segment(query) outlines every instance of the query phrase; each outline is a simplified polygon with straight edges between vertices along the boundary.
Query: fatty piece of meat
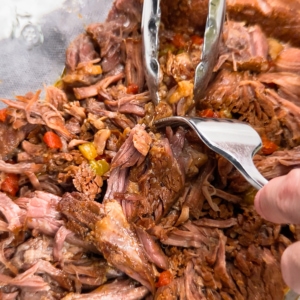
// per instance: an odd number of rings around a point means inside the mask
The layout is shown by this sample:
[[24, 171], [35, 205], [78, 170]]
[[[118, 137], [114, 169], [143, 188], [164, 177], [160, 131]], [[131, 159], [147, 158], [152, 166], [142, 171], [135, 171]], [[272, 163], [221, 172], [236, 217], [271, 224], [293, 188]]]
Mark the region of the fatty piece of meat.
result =
[[275, 61], [275, 67], [276, 71], [281, 72], [288, 72], [298, 74], [300, 75], [300, 49], [298, 48], [291, 47], [287, 47], [281, 51]]
[[129, 276], [140, 282], [151, 291], [154, 292], [154, 278], [153, 269], [145, 257], [144, 251], [139, 244], [136, 236], [126, 219], [123, 213], [122, 208], [118, 202], [114, 201], [105, 202], [104, 206], [93, 201], [85, 200], [78, 200], [70, 194], [66, 194], [59, 203], [59, 209], [68, 218], [68, 227], [93, 243], [100, 251], [107, 260], [111, 264]]
[[18, 246], [15, 253], [10, 262], [19, 270], [26, 270], [31, 267], [35, 264], [41, 259], [48, 261], [52, 261], [53, 257], [52, 252], [53, 254], [53, 243], [51, 239], [45, 236], [41, 237], [40, 236], [29, 239]]
[[143, 299], [149, 293], [146, 287], [137, 287], [134, 283], [129, 280], [116, 280], [110, 283], [103, 285], [89, 293], [75, 294], [77, 293], [70, 293], [61, 300], [85, 299], [92, 300], [118, 300], [122, 299], [131, 300], [139, 300]]

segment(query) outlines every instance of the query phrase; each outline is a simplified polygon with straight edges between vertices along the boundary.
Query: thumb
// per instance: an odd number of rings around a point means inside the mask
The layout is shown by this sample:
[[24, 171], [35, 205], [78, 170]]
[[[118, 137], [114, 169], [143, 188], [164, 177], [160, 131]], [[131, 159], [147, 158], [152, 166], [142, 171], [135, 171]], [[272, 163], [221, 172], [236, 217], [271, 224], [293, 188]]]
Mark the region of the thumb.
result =
[[300, 252], [300, 242], [296, 242], [288, 247], [284, 252], [281, 258], [281, 269], [283, 278], [287, 285], [294, 291], [299, 294], [300, 294], [300, 258], [299, 260]]
[[300, 224], [300, 169], [294, 169], [288, 174], [284, 176], [278, 177], [273, 179], [260, 190], [256, 195], [254, 203], [256, 211], [265, 219], [274, 223], [287, 223]]

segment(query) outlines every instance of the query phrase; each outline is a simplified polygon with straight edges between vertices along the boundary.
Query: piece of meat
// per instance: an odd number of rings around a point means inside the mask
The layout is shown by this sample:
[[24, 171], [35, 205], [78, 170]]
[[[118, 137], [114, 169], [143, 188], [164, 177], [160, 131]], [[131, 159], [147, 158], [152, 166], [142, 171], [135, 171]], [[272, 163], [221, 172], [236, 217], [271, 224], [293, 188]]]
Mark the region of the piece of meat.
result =
[[283, 137], [288, 147], [294, 147], [300, 144], [300, 130], [299, 125], [297, 120], [298, 120], [300, 112], [300, 107], [296, 105], [292, 102], [281, 97], [273, 90], [269, 89], [265, 90], [265, 95], [270, 102], [274, 105], [276, 115], [281, 124], [281, 128]]
[[11, 159], [14, 154], [15, 154], [17, 149], [19, 145], [24, 139], [26, 135], [26, 133], [22, 128], [18, 129], [13, 129], [13, 127], [8, 124], [1, 122], [0, 125], [0, 135], [2, 138], [2, 142], [0, 145], [0, 159], [5, 160]]
[[261, 74], [258, 76], [258, 80], [264, 83], [271, 84], [275, 84], [278, 88], [278, 94], [282, 97], [292, 102], [298, 106], [300, 106], [300, 74], [291, 73], [287, 72], [277, 72], [275, 73], [265, 73]]
[[275, 62], [275, 67], [277, 71], [282, 72], [289, 72], [293, 73], [300, 74], [300, 49], [298, 48], [288, 47], [279, 53], [279, 54]]
[[0, 274], [0, 281], [4, 284], [10, 286], [15, 286], [22, 289], [23, 290], [34, 292], [44, 291], [48, 291], [51, 287], [44, 281], [42, 277], [35, 275], [33, 275], [37, 272], [39, 265], [37, 262], [36, 264], [26, 271], [22, 273], [18, 274], [15, 278], [2, 274]]
[[166, 68], [165, 73], [170, 76], [171, 76], [178, 82], [182, 80], [189, 80], [193, 78], [195, 70], [190, 55], [186, 52], [185, 52], [175, 55], [170, 52], [169, 51], [167, 55]]
[[95, 50], [91, 37], [85, 34], [81, 34], [72, 42], [70, 44], [66, 51], [66, 63], [67, 71], [70, 72], [75, 71], [75, 70], [79, 63], [86, 62], [93, 60], [99, 57], [99, 55]]
[[124, 276], [124, 273], [114, 268], [110, 265], [104, 260], [97, 258], [90, 258], [84, 257], [79, 260], [74, 256], [75, 260], [66, 260], [65, 264], [63, 265], [62, 270], [67, 273], [70, 277], [75, 278], [75, 277], [80, 281], [84, 288], [88, 287], [89, 289], [92, 288], [97, 287], [103, 284], [108, 280]]
[[147, 233], [143, 228], [137, 226], [136, 225], [135, 230], [140, 241], [143, 246], [146, 255], [149, 261], [153, 263], [158, 267], [162, 269], [166, 270], [169, 268], [169, 264], [168, 259], [160, 247], [155, 241], [152, 236]]
[[16, 101], [5, 99], [1, 99], [2, 102], [11, 107], [20, 110], [24, 112], [26, 119], [29, 124], [36, 125], [46, 125], [51, 129], [57, 132], [57, 133], [68, 141], [68, 140], [72, 139], [72, 135], [65, 126], [65, 120], [55, 106], [49, 103], [46, 104], [39, 100], [40, 90], [38, 92], [30, 97], [30, 99], [22, 96], [18, 96]]
[[[122, 73], [117, 73], [119, 74], [109, 76], [105, 78], [102, 79], [96, 83], [95, 84], [84, 87], [78, 87], [73, 89], [76, 99], [80, 100], [98, 95], [101, 91], [106, 89], [109, 85], [123, 78], [124, 74]], [[95, 112], [90, 112], [93, 113]]]
[[63, 106], [68, 103], [68, 100], [65, 92], [62, 90], [54, 86], [47, 86], [46, 88], [46, 92], [45, 101], [51, 104], [57, 109], [60, 111], [64, 110], [63, 109]]
[[192, 261], [189, 261], [184, 272], [185, 293], [187, 299], [195, 300], [200, 299], [205, 299], [205, 296], [202, 290], [203, 285], [203, 280], [195, 271], [194, 265]]
[[249, 27], [245, 27], [244, 23], [240, 23], [231, 21], [227, 21], [224, 25], [222, 44], [220, 46], [220, 54], [218, 62], [214, 70], [218, 71], [225, 62], [231, 62], [233, 71], [242, 70], [265, 71], [269, 68], [268, 57], [268, 42], [266, 37], [259, 26], [257, 25]]
[[67, 229], [65, 226], [61, 226], [56, 233], [54, 238], [53, 253], [53, 260], [60, 263], [61, 264], [63, 264], [63, 254], [62, 250], [67, 236], [70, 234], [72, 234], [72, 231]]
[[299, 146], [294, 148], [290, 150], [277, 151], [267, 157], [258, 155], [255, 156], [254, 159], [255, 164], [262, 175], [269, 180], [273, 178], [285, 175], [291, 170], [298, 167], [300, 164], [300, 156], [299, 158], [300, 150]]
[[141, 39], [139, 38], [128, 38], [124, 40], [124, 42], [126, 55], [125, 64], [125, 75], [127, 86], [134, 84], [138, 86], [138, 92], [142, 92], [144, 85], [145, 81], [144, 78], [144, 74], [142, 54], [142, 46]]
[[143, 162], [145, 156], [148, 154], [152, 140], [151, 136], [145, 131], [145, 126], [137, 124], [130, 132], [128, 137], [117, 153], [114, 157], [111, 164], [111, 168], [115, 168], [117, 167], [124, 168], [131, 167], [136, 164], [139, 165]]
[[4, 193], [0, 193], [0, 210], [1, 212], [4, 216], [8, 224], [8, 230], [12, 231], [13, 232], [18, 232], [18, 230], [22, 230], [22, 225], [23, 225], [20, 220], [24, 213], [17, 204], [13, 201]]
[[158, 288], [155, 294], [154, 300], [173, 300], [178, 299], [178, 296], [180, 297], [179, 299], [186, 299], [185, 292], [185, 284], [184, 279], [185, 278], [182, 277], [172, 280], [170, 284], [162, 286]]
[[[245, 21], [250, 24], [260, 24], [264, 32], [269, 35], [290, 43], [294, 45], [300, 45], [300, 38], [297, 30], [293, 30], [293, 28], [299, 28], [300, 4], [299, 0], [289, 0], [288, 3], [283, 0], [254, 0], [256, 1], [248, 0], [247, 1], [241, 0], [229, 0], [227, 3], [227, 11], [230, 19], [235, 19], [241, 21]], [[194, 0], [191, 2], [201, 2], [201, 0]]]
[[[123, 130], [127, 128], [127, 127], [132, 128], [135, 126], [135, 122], [134, 122], [125, 115], [118, 112], [114, 112], [112, 111], [106, 110], [102, 102], [97, 102], [93, 99], [88, 99], [90, 100], [87, 100], [87, 111], [101, 117], [107, 117], [112, 120], [114, 124], [123, 129]], [[113, 149], [108, 149], [111, 150]]]
[[247, 72], [231, 72], [227, 70], [222, 70], [217, 76], [215, 80], [208, 88], [207, 94], [200, 104], [204, 108], [210, 108], [216, 111], [220, 111], [225, 110], [229, 111], [239, 119], [239, 120], [248, 122], [251, 125], [263, 136], [265, 136], [276, 144], [280, 144], [282, 138], [280, 122], [275, 111], [276, 105], [276, 101], [272, 100], [269, 95], [269, 91], [263, 84], [256, 80], [255, 76], [251, 75]]
[[91, 241], [101, 252], [107, 260], [110, 263], [131, 277], [145, 285], [150, 291], [154, 292], [154, 277], [152, 268], [146, 259], [144, 252], [138, 243], [137, 238], [126, 219], [123, 213], [122, 208], [118, 202], [114, 201], [106, 201], [103, 206], [95, 202], [87, 200], [78, 200], [68, 193], [62, 199], [59, 204], [59, 209], [68, 219], [68, 226], [77, 233]]
[[127, 184], [128, 168], [122, 169], [118, 167], [112, 170], [111, 170], [109, 179], [107, 181], [107, 188], [106, 193], [104, 197], [104, 199], [114, 199], [114, 194], [117, 193], [124, 193], [126, 190]]
[[77, 293], [70, 293], [61, 300], [83, 299], [98, 300], [120, 300], [118, 299], [139, 300], [144, 299], [148, 292], [147, 288], [143, 287], [136, 287], [132, 281], [126, 280], [116, 280], [110, 283], [103, 285], [89, 293], [75, 294]]
[[81, 192], [85, 195], [90, 199], [93, 200], [95, 199], [97, 195], [101, 193], [101, 188], [103, 184], [103, 180], [101, 176], [96, 174], [96, 173], [92, 168], [89, 163], [85, 162], [81, 163], [79, 167], [76, 170], [73, 180], [74, 187], [75, 187], [77, 191]]
[[226, 267], [225, 247], [227, 238], [224, 235], [220, 230], [219, 233], [220, 241], [220, 246], [218, 252], [217, 261], [214, 267], [214, 275], [215, 279], [220, 281], [227, 287], [233, 289], [235, 289], [235, 284], [233, 280]]
[[25, 211], [24, 218], [26, 222], [26, 226], [29, 228], [47, 235], [54, 236], [61, 225], [62, 226], [63, 222], [61, 219], [61, 215], [57, 209], [57, 205], [61, 198], [60, 197], [46, 192], [36, 191], [31, 195], [31, 198], [27, 197], [20, 197], [14, 202], [20, 206]]
[[187, 195], [183, 204], [190, 208], [190, 214], [197, 219], [200, 217], [202, 209], [205, 199], [202, 188], [198, 188], [203, 186], [204, 184], [208, 184], [208, 181], [209, 177], [214, 169], [214, 165], [209, 160], [200, 171], [200, 173], [196, 179], [194, 180], [189, 188]]
[[36, 264], [39, 260], [52, 261], [53, 257], [52, 255], [53, 251], [53, 241], [49, 238], [45, 236], [39, 237], [31, 238], [19, 245], [16, 250], [10, 262], [19, 270], [26, 270]]
[[183, 171], [179, 163], [175, 157], [168, 139], [162, 136], [158, 138], [154, 138], [148, 155], [143, 163], [139, 166], [132, 167], [130, 171], [130, 180], [138, 184], [141, 195], [147, 199], [147, 202], [140, 203], [138, 210], [138, 214], [154, 214], [156, 220], [159, 221], [161, 217], [167, 214], [174, 203], [177, 200], [184, 188], [184, 184], [185, 180]]
[[193, 223], [198, 226], [212, 227], [217, 228], [226, 228], [231, 227], [237, 224], [237, 220], [235, 218], [231, 218], [226, 220], [218, 220], [203, 218], [200, 219], [193, 222]]
[[208, 1], [204, 0], [183, 1], [177, 0], [176, 1], [172, 0], [165, 0], [167, 1], [162, 1], [161, 5], [162, 17], [162, 22], [169, 28], [179, 27], [187, 28], [190, 26], [199, 29], [203, 28], [205, 24], [208, 11]]
[[145, 115], [145, 103], [149, 102], [151, 100], [149, 92], [144, 92], [139, 94], [133, 95], [127, 95], [120, 98], [116, 100], [105, 100], [104, 102], [107, 107], [112, 111], [116, 112], [125, 113], [142, 117], [146, 116]]

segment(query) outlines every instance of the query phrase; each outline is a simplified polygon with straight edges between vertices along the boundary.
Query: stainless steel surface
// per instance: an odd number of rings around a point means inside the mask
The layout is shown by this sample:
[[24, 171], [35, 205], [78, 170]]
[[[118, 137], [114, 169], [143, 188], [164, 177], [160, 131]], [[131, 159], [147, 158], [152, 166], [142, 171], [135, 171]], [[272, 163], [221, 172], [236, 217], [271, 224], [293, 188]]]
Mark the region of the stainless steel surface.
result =
[[229, 119], [219, 119], [188, 117], [183, 117], [175, 116], [158, 120], [153, 124], [157, 127], [168, 126], [187, 125], [193, 129], [204, 143], [211, 149], [224, 157], [230, 161], [252, 186], [258, 189], [262, 188], [268, 181], [262, 176], [256, 168], [252, 159], [255, 153], [261, 148], [262, 144], [261, 139], [257, 132], [248, 124]]
[[[112, 5], [113, 0], [0, 0], [1, 9], [0, 12], [1, 23], [0, 32], [0, 51], [1, 55], [0, 66], [0, 97], [12, 98], [16, 95], [22, 95], [30, 91], [35, 91], [39, 89], [43, 89], [44, 84], [49, 85], [54, 84], [56, 80], [60, 77], [64, 67], [66, 49], [72, 40], [78, 35], [83, 32], [86, 25], [95, 22], [104, 22]], [[4, 104], [0, 103], [0, 107]]]
[[145, 73], [147, 83], [152, 99], [155, 104], [158, 104], [159, 100], [158, 90], [159, 84], [159, 73], [160, 69], [159, 67], [158, 56], [159, 40], [158, 35], [160, 23], [160, 18], [161, 14], [160, 9], [160, 0], [144, 0], [143, 7], [142, 22], [141, 26], [142, 30], [143, 44], [144, 55]]
[[218, 50], [221, 38], [222, 31], [225, 18], [226, 6], [226, 0], [210, 0], [209, 3], [208, 17], [207, 18], [204, 39], [201, 61], [197, 67], [195, 72], [194, 87], [194, 96], [196, 103], [204, 97], [207, 86], [211, 78], [214, 66], [215, 66], [218, 58]]
[[[209, 0], [208, 14], [206, 23], [201, 61], [197, 67], [195, 72], [194, 83], [194, 98], [197, 103], [204, 95], [205, 90], [208, 84], [218, 57], [218, 48], [221, 37], [222, 30], [225, 17], [226, 5], [226, 0]], [[160, 101], [158, 93], [159, 85], [159, 73], [160, 69], [158, 59], [159, 37], [158, 37], [161, 13], [160, 10], [160, 0], [144, 0], [142, 20], [142, 31], [144, 55], [145, 73], [148, 86], [153, 101], [156, 105]]]

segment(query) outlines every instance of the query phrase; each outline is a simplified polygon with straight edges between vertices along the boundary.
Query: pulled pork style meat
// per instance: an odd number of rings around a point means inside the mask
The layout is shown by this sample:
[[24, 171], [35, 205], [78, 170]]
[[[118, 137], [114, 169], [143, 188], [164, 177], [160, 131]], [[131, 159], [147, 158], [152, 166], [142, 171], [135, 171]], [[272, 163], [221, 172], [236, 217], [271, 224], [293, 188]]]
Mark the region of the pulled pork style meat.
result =
[[7, 299], [202, 299], [283, 299], [286, 287], [282, 279], [279, 262], [283, 252], [291, 243], [300, 239], [300, 226], [273, 224], [262, 219], [254, 210], [253, 201], [256, 191], [226, 159], [209, 150], [190, 129], [179, 127], [157, 130], [153, 125], [154, 120], [173, 115], [240, 119], [252, 125], [262, 138], [263, 148], [254, 156], [254, 162], [260, 172], [268, 179], [287, 174], [291, 169], [299, 167], [300, 127], [300, 84], [298, 0], [292, 0], [289, 6], [280, 1], [229, 1], [218, 61], [211, 81], [198, 108], [194, 103], [192, 82], [196, 65], [200, 62], [208, 1], [161, 1], [162, 18], [159, 57], [161, 72], [159, 91], [161, 102], [155, 106], [145, 83], [140, 29], [142, 0], [116, 0], [105, 23], [88, 24], [85, 32], [72, 42], [66, 52], [66, 71], [54, 87], [46, 87], [45, 99], [40, 99], [40, 91], [16, 97], [16, 101], [1, 99], [8, 107], [0, 111], [0, 134], [3, 139], [0, 150], [0, 298]]

